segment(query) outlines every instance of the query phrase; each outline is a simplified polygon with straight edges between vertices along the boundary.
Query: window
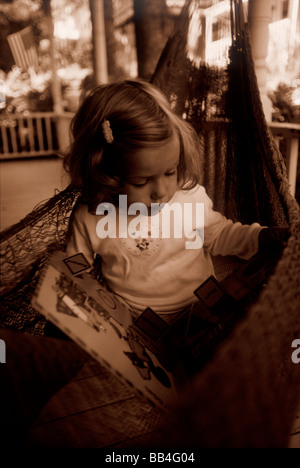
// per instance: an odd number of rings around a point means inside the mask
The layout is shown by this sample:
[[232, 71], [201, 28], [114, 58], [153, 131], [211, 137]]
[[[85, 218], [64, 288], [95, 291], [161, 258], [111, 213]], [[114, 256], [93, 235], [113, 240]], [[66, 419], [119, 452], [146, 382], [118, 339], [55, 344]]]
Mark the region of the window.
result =
[[283, 19], [288, 17], [288, 10], [289, 4], [289, 0], [284, 0], [282, 4], [282, 17]]
[[215, 18], [213, 23], [212, 24], [212, 42], [219, 41], [217, 40], [223, 39], [229, 36], [230, 37], [231, 32], [230, 21], [230, 17], [229, 12], [225, 12], [227, 13], [222, 14]]
[[220, 40], [220, 32], [221, 26], [220, 21], [218, 21], [212, 24], [212, 40], [213, 42], [218, 40], [219, 38]]

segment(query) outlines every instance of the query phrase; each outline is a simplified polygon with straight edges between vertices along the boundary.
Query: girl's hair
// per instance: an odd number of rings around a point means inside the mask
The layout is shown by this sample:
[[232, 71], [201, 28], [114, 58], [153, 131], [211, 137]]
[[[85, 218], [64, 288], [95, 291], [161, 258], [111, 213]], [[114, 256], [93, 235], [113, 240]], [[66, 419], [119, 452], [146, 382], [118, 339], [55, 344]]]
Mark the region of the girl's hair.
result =
[[[74, 117], [71, 124], [71, 129], [73, 140], [69, 151], [64, 160], [64, 167], [69, 172], [71, 179], [71, 184], [82, 189], [83, 201], [89, 204], [90, 211], [94, 209], [100, 202], [108, 202], [117, 203], [117, 196], [122, 193], [122, 185], [121, 162], [126, 160], [126, 155], [143, 148], [160, 146], [166, 143], [175, 133], [179, 136], [181, 149], [178, 170], [178, 187], [184, 189], [191, 189], [200, 181], [200, 150], [198, 138], [192, 126], [178, 116], [172, 111], [168, 100], [161, 91], [151, 84], [137, 80], [126, 80], [98, 86], [87, 96]], [[112, 139], [108, 138], [105, 127], [110, 126]]]

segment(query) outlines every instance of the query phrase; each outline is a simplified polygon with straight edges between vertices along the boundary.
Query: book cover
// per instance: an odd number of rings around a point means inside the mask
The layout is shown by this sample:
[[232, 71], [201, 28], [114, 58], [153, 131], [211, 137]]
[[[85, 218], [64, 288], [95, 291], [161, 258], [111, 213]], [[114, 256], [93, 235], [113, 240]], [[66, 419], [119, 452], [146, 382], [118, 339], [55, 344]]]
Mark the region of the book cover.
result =
[[82, 253], [68, 258], [63, 252], [56, 252], [51, 257], [45, 268], [32, 300], [32, 305], [43, 314], [46, 318], [60, 329], [93, 357], [129, 385], [148, 398], [156, 405], [166, 409], [177, 397], [179, 388], [183, 383], [185, 376], [181, 374], [180, 365], [175, 370], [174, 365], [165, 366], [166, 360], [159, 352], [159, 346], [155, 343], [169, 328], [165, 321], [148, 309], [134, 322], [129, 307], [120, 298], [98, 282], [88, 271], [89, 266]]

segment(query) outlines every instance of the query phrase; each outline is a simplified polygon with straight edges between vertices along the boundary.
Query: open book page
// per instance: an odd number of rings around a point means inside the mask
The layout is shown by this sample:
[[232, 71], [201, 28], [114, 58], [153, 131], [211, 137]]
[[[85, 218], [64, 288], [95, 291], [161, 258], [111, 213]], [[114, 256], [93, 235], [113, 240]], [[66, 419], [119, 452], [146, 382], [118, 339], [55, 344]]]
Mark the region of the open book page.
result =
[[[96, 359], [132, 387], [141, 392], [155, 404], [165, 409], [176, 399], [177, 389], [176, 378], [172, 369], [167, 370], [155, 352], [155, 347], [150, 350], [142, 336], [138, 335], [139, 328], [133, 325], [132, 312], [120, 299], [95, 280], [91, 274], [85, 272], [86, 268], [83, 255], [76, 258], [67, 258], [63, 252], [57, 252], [51, 258], [45, 269], [31, 304], [50, 321], [76, 342]], [[166, 323], [157, 316], [159, 322], [148, 326], [148, 342], [152, 341], [150, 337], [151, 333], [157, 337], [165, 331]], [[178, 385], [181, 386], [185, 375], [180, 375]], [[72, 271], [80, 271], [75, 276]]]

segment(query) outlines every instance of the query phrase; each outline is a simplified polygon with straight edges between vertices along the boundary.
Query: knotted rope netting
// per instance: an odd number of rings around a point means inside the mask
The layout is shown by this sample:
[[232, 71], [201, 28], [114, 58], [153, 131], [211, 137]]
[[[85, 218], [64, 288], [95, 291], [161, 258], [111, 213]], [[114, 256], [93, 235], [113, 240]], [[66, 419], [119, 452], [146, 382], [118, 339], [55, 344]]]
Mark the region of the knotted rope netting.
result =
[[[243, 3], [239, 0], [231, 1], [230, 17], [232, 44], [228, 51], [227, 64], [222, 66], [207, 63], [203, 54], [205, 49], [203, 33], [189, 45], [192, 29], [198, 21], [199, 31], [204, 28], [200, 12], [208, 3], [200, 0], [190, 0], [185, 6], [178, 29], [168, 42], [160, 60], [152, 81], [168, 94], [175, 110], [192, 122], [200, 136], [204, 184], [217, 209], [231, 219], [247, 223], [257, 221], [266, 226], [289, 226], [291, 235], [273, 274], [257, 300], [212, 358], [195, 378], [192, 389], [182, 399], [182, 403], [175, 411], [175, 423], [170, 431], [170, 444], [176, 446], [231, 447], [277, 447], [286, 446], [299, 400], [300, 390], [300, 368], [291, 361], [291, 342], [300, 336], [300, 207], [290, 193], [284, 161], [273, 139], [264, 116], [256, 78], [247, 26], [242, 15]], [[67, 189], [32, 213], [20, 223], [3, 232], [1, 254], [3, 279], [2, 286], [3, 293], [0, 326], [42, 334], [45, 320], [28, 305], [40, 268], [50, 251], [65, 245], [69, 230], [69, 225], [79, 194]], [[231, 271], [235, 260], [218, 258], [217, 269], [220, 278]]]
[[46, 319], [30, 305], [31, 298], [38, 281], [40, 273], [49, 254], [55, 250], [64, 248], [69, 234], [70, 222], [79, 196], [79, 192], [69, 187], [52, 198], [39, 206], [18, 223], [10, 227], [1, 233], [1, 302], [0, 327], [13, 329], [33, 334], [43, 335]]

